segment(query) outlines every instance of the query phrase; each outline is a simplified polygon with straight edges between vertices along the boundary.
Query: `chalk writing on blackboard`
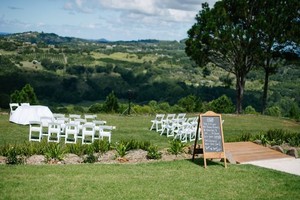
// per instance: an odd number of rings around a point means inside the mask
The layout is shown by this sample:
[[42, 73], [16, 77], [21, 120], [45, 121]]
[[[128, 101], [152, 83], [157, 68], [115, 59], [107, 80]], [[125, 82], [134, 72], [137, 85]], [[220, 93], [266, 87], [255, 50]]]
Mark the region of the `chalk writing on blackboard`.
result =
[[221, 128], [221, 124], [220, 122], [221, 120], [219, 116], [202, 116], [202, 127], [204, 143], [204, 151], [207, 152], [223, 152], [222, 132]]

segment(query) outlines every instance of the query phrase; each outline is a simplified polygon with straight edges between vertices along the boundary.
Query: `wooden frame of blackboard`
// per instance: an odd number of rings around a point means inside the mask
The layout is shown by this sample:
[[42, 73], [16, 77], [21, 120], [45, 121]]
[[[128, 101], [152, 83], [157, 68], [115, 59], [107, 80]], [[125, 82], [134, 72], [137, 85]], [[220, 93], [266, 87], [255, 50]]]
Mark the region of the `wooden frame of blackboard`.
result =
[[206, 159], [212, 158], [210, 159], [217, 158], [224, 159], [224, 164], [225, 168], [227, 168], [225, 152], [224, 145], [224, 141], [222, 123], [222, 119], [220, 114], [215, 113], [211, 111], [209, 111], [203, 114], [202, 115], [201, 113], [199, 119], [201, 132], [202, 142], [203, 151], [204, 165], [205, 169], [207, 166]]

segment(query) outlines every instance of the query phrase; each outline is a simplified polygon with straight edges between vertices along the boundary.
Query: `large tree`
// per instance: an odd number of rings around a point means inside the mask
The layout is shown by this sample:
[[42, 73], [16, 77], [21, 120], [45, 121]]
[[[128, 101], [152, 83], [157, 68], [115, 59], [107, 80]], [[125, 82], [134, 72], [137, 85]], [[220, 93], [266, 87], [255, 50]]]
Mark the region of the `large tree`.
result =
[[256, 51], [259, 46], [259, 41], [257, 38], [255, 27], [253, 27], [254, 22], [256, 19], [257, 9], [255, 1], [239, 0], [240, 1], [230, 0], [223, 0], [216, 3], [212, 9], [207, 3], [202, 4], [202, 9], [196, 17], [196, 22], [188, 32], [188, 38], [186, 42], [186, 53], [200, 66], [204, 66], [206, 63], [211, 62], [223, 69], [235, 75], [236, 81], [236, 113], [242, 113], [242, 104], [246, 79], [246, 75], [253, 69], [258, 58], [257, 57]]
[[255, 0], [259, 3], [257, 9], [259, 10], [256, 22], [255, 24], [260, 42], [261, 48], [259, 54], [261, 63], [260, 64], [264, 71], [265, 75], [264, 87], [263, 91], [262, 102], [262, 112], [263, 114], [266, 107], [267, 102], [268, 90], [269, 76], [276, 72], [280, 58], [277, 58], [278, 54], [274, 54], [273, 49], [276, 44], [282, 44], [293, 41], [296, 42], [299, 40], [300, 12], [300, 4], [299, 0], [259, 0]]

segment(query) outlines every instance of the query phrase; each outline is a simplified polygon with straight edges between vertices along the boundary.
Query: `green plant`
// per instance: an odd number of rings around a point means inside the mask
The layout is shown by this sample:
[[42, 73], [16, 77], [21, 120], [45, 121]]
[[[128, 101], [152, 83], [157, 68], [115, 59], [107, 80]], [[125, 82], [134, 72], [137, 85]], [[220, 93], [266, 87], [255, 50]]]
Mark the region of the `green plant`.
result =
[[239, 141], [249, 141], [253, 138], [252, 137], [251, 133], [244, 133], [240, 136]]
[[288, 138], [287, 139], [287, 143], [288, 141], [289, 145], [293, 146], [297, 147], [295, 146], [300, 146], [300, 132], [296, 133], [290, 133]]
[[170, 148], [167, 150], [172, 154], [177, 155], [182, 152], [183, 152], [183, 149], [185, 146], [186, 145], [179, 140], [177, 139], [175, 140], [171, 140], [169, 144], [170, 144]]
[[48, 161], [49, 160], [53, 159], [58, 160], [62, 160], [64, 156], [65, 153], [65, 149], [63, 145], [58, 143], [49, 143], [49, 145], [48, 145], [46, 150], [45, 155]]
[[127, 147], [126, 143], [122, 142], [118, 143], [117, 141], [115, 144], [115, 149], [117, 152], [117, 156], [124, 157], [126, 155]]
[[77, 143], [75, 144], [67, 144], [66, 146], [66, 150], [68, 153], [72, 153], [77, 155], [80, 156], [84, 155], [85, 149], [85, 145], [84, 147], [81, 143]]
[[151, 141], [141, 141], [139, 145], [139, 148], [143, 150], [147, 150], [146, 151], [148, 150], [150, 146], [152, 146], [150, 142]]
[[20, 152], [17, 146], [18, 145], [13, 145], [15, 146], [10, 146], [10, 147], [7, 153], [7, 164], [24, 164], [25, 160], [23, 156], [20, 155]]
[[269, 142], [265, 135], [264, 134], [260, 134], [257, 136], [257, 140], [258, 138], [260, 140], [262, 145], [265, 146], [268, 144], [269, 144]]
[[94, 146], [92, 145], [86, 145], [85, 144], [86, 148], [85, 147], [87, 155], [84, 159], [84, 163], [93, 163], [97, 161], [97, 156], [94, 155]]
[[9, 144], [5, 144], [1, 146], [0, 147], [0, 155], [3, 156], [7, 156], [9, 152], [10, 148], [10, 145]]
[[140, 143], [140, 142], [134, 139], [132, 139], [128, 141], [121, 141], [122, 144], [123, 142], [126, 146], [126, 149], [127, 151], [137, 149], [139, 149]]
[[104, 153], [108, 151], [109, 149], [110, 151], [110, 143], [106, 140], [97, 140], [92, 144], [94, 147], [94, 151], [98, 153]]
[[161, 152], [158, 151], [158, 147], [156, 145], [152, 145], [148, 147], [147, 158], [150, 159], [160, 159], [162, 157]]
[[245, 114], [258, 114], [255, 109], [254, 107], [253, 109], [253, 107], [249, 105], [249, 106], [246, 107], [244, 111]]
[[286, 133], [287, 132], [282, 129], [270, 129], [272, 130], [268, 130], [266, 134], [266, 139], [270, 141], [275, 145], [280, 145], [284, 142], [284, 138], [286, 134]]

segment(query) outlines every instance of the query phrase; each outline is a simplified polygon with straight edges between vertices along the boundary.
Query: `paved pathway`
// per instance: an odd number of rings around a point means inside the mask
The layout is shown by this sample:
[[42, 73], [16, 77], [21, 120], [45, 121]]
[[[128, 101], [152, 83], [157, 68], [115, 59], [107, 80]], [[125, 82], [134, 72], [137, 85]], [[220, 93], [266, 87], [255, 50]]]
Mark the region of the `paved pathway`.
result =
[[251, 164], [257, 166], [275, 170], [284, 172], [300, 176], [300, 157], [299, 159], [291, 158], [281, 158], [279, 159], [263, 160], [246, 162], [242, 164]]

